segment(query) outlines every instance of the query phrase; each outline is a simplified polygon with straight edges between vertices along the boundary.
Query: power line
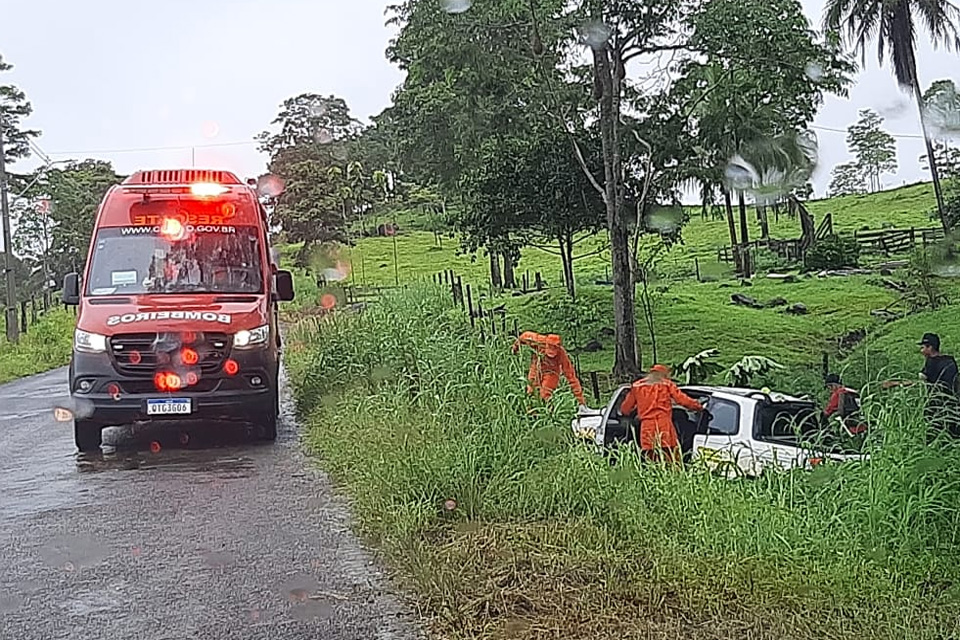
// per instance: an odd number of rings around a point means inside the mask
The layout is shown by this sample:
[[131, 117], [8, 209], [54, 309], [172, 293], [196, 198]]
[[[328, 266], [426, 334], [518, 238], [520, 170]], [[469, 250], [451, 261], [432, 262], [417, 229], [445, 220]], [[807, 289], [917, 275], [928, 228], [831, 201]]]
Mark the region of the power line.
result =
[[188, 145], [133, 148], [91, 150], [60, 151], [52, 152], [48, 155], [55, 156], [60, 156], [67, 155], [76, 156], [88, 154], [104, 154], [125, 153], [148, 152], [174, 150], [186, 150], [196, 148], [210, 148], [221, 147], [242, 146], [258, 144], [256, 140], [250, 140], [246, 141], [241, 141]]
[[[848, 130], [814, 125], [810, 125], [810, 128], [830, 132], [847, 134]], [[890, 136], [894, 138], [911, 139], [924, 139], [923, 135], [919, 134], [901, 134], [891, 133]]]

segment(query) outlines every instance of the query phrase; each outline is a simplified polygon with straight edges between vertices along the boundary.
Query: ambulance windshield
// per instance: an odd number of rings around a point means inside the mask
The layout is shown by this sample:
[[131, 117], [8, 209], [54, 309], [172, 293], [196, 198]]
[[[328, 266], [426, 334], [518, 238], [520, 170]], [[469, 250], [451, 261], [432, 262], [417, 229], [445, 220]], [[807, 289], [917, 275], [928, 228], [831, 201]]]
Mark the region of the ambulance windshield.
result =
[[100, 229], [96, 236], [87, 286], [88, 295], [95, 296], [134, 294], [219, 293], [248, 294], [263, 293], [263, 281], [259, 230], [253, 226], [210, 225], [203, 227], [185, 227], [173, 238], [168, 230], [149, 226]]

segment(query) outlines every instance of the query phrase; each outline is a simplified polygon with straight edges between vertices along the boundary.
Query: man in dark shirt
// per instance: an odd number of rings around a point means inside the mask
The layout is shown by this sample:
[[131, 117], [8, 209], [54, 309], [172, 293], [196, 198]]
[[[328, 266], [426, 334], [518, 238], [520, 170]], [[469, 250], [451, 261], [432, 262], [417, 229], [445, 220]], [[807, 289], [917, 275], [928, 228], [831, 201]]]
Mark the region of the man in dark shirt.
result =
[[931, 333], [925, 333], [919, 344], [926, 361], [920, 376], [928, 385], [930, 392], [930, 398], [927, 405], [926, 415], [931, 424], [939, 430], [946, 430], [955, 436], [960, 435], [960, 421], [957, 414], [960, 409], [957, 390], [958, 366], [954, 357], [940, 353], [941, 344], [939, 335]]
[[939, 391], [944, 391], [956, 396], [957, 387], [958, 367], [956, 360], [951, 356], [942, 354], [940, 350], [940, 339], [937, 334], [927, 333], [923, 337], [919, 344], [926, 361], [921, 377]]

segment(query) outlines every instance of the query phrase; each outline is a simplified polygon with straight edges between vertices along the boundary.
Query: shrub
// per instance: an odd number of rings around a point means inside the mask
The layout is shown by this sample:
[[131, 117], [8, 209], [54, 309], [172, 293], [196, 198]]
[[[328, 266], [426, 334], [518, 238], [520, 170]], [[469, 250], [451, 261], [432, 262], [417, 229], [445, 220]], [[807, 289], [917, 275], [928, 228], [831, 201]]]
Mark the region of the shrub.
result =
[[848, 237], [833, 235], [822, 239], [809, 249], [805, 257], [805, 265], [807, 269], [817, 271], [822, 270], [839, 269], [858, 266], [859, 257], [859, 245], [853, 237]]

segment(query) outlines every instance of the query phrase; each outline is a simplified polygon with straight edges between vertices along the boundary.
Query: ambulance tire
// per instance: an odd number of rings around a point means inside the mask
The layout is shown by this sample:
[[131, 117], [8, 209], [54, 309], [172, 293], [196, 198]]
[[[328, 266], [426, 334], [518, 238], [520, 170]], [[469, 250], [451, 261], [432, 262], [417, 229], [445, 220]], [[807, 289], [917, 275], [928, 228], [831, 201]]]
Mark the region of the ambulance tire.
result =
[[271, 408], [265, 412], [260, 419], [261, 439], [265, 441], [275, 441], [277, 437], [277, 432], [279, 417], [279, 394], [274, 392], [272, 400], [270, 403]]
[[76, 448], [82, 453], [94, 453], [99, 452], [102, 442], [102, 426], [98, 423], [93, 422], [86, 420], [75, 420], [74, 428]]

